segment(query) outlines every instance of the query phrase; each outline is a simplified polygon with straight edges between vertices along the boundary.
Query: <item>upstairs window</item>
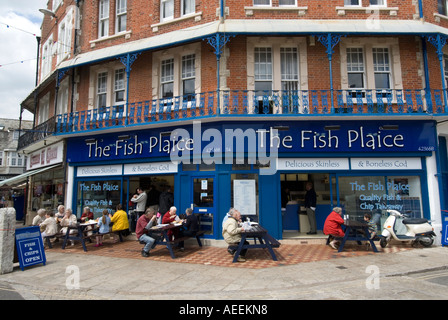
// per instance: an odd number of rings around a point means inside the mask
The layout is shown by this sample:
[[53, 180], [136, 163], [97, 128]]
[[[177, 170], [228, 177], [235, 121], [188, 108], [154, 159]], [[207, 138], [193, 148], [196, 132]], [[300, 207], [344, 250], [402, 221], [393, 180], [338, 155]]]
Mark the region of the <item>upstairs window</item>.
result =
[[270, 6], [271, 4], [271, 0], [254, 0], [254, 6]]
[[281, 87], [283, 91], [294, 91], [298, 90], [298, 83], [299, 79], [298, 70], [298, 52], [297, 48], [280, 48], [281, 62], [281, 77], [282, 83]]
[[279, 0], [279, 6], [296, 6], [296, 0]]
[[161, 66], [161, 80], [160, 78], [161, 86], [161, 98], [172, 98], [173, 96], [174, 84], [174, 59], [170, 59], [162, 61]]
[[100, 0], [99, 5], [99, 21], [98, 36], [99, 38], [106, 37], [109, 35], [109, 0]]
[[389, 59], [389, 52], [388, 48], [372, 48], [373, 54], [374, 73], [375, 81], [375, 89], [391, 89], [390, 82], [391, 77], [390, 72], [391, 72]]
[[181, 76], [182, 84], [182, 96], [189, 101], [193, 100], [195, 96], [195, 54], [191, 54], [182, 57], [182, 72]]
[[124, 69], [119, 69], [115, 70], [114, 85], [114, 105], [120, 105], [124, 104], [126, 99], [125, 94], [125, 88], [126, 90], [125, 83], [125, 69], [123, 68]]
[[97, 108], [107, 107], [107, 83], [108, 73], [106, 72], [102, 72], [98, 74], [97, 89]]
[[438, 13], [444, 15], [448, 15], [448, 0], [438, 0]]
[[364, 57], [362, 48], [347, 48], [347, 68], [348, 80], [349, 88], [354, 89], [364, 89], [365, 87], [364, 82], [365, 84], [365, 76]]
[[116, 3], [116, 23], [115, 27], [116, 29], [116, 33], [118, 33], [126, 31], [127, 17], [127, 0], [117, 0]]
[[186, 15], [191, 14], [195, 12], [195, 0], [182, 0], [182, 15]]
[[386, 6], [386, 0], [344, 0], [344, 5], [347, 6], [362, 6], [364, 1], [364, 5], [377, 6]]
[[161, 21], [164, 21], [174, 19], [174, 0], [161, 0]]
[[255, 60], [254, 70], [255, 80], [255, 90], [257, 95], [263, 95], [263, 92], [270, 91], [272, 90], [273, 71], [272, 68], [272, 51], [270, 47], [264, 48], [255, 48], [254, 56]]

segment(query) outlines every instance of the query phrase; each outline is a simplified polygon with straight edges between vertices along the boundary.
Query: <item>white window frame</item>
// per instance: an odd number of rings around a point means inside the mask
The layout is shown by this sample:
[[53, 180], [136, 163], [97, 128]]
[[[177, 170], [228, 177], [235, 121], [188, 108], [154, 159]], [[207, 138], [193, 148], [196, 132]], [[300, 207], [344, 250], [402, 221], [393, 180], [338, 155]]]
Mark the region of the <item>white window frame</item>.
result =
[[[196, 57], [194, 53], [190, 54], [181, 56], [181, 86], [180, 88], [182, 97], [183, 96], [185, 96], [184, 85], [187, 81], [189, 81], [193, 80], [194, 85], [196, 82]], [[192, 64], [192, 69], [188, 69], [184, 67], [188, 64]]]
[[[152, 87], [153, 91], [152, 96], [154, 100], [162, 99], [162, 93], [161, 78], [162, 74], [161, 65], [162, 61], [170, 59], [174, 59], [173, 95], [173, 97], [181, 97], [183, 93], [182, 87], [183, 83], [182, 68], [182, 57], [194, 54], [195, 59], [194, 66], [195, 92], [196, 98], [199, 99], [198, 94], [201, 93], [201, 43], [197, 43], [156, 52], [153, 54]], [[191, 101], [186, 106], [188, 107], [191, 105]]]
[[38, 124], [41, 124], [48, 120], [49, 115], [50, 101], [50, 93], [47, 93], [46, 95], [39, 100], [38, 120]]
[[[165, 21], [173, 20], [174, 18], [174, 0], [161, 0], [160, 5], [160, 21], [164, 22]], [[166, 15], [165, 17], [165, 9], [168, 8], [169, 4], [170, 5], [172, 9], [172, 13], [170, 15]]]
[[109, 35], [109, 18], [110, 4], [110, 0], [99, 0], [98, 21], [98, 38], [102, 38], [110, 36]]
[[51, 72], [52, 67], [53, 55], [53, 46], [55, 45], [53, 41], [53, 35], [52, 33], [48, 39], [47, 39], [42, 47], [41, 68], [41, 81], [47, 77]]
[[0, 166], [4, 166], [3, 158], [4, 154], [4, 152], [2, 151], [0, 151]]
[[[100, 94], [106, 94], [106, 107], [111, 107], [115, 106], [126, 105], [126, 100], [127, 96], [126, 91], [127, 87], [126, 82], [126, 75], [124, 75], [123, 83], [124, 91], [123, 95], [125, 100], [117, 103], [116, 104], [115, 97], [115, 75], [117, 70], [124, 70], [124, 67], [122, 63], [117, 61], [118, 62], [112, 62], [97, 66], [91, 67], [90, 72], [89, 95], [88, 110], [99, 109], [98, 99], [99, 99], [98, 93], [99, 86], [98, 79], [99, 75], [103, 73], [107, 73], [107, 83], [105, 89], [100, 92]], [[127, 111], [125, 108], [122, 110]]]
[[361, 0], [357, 0], [358, 4], [353, 4], [349, 3], [351, 4], [346, 4], [345, 0], [344, 1], [344, 6], [347, 7], [361, 7], [362, 5]]
[[[365, 55], [365, 51], [363, 47], [350, 47], [346, 49], [347, 67], [347, 80], [350, 73], [351, 74], [362, 74], [362, 80], [363, 86], [361, 87], [354, 87], [356, 88], [349, 87], [349, 90], [365, 90], [366, 88], [366, 74]], [[352, 50], [358, 50], [358, 52], [351, 52], [354, 54], [360, 55], [362, 58], [362, 65], [359, 64], [351, 66], [349, 61], [348, 60], [349, 54], [347, 53]], [[357, 70], [352, 70], [354, 69], [359, 69]]]
[[57, 110], [56, 114], [63, 114], [68, 113], [69, 89], [69, 78], [67, 77], [60, 83], [58, 91], [58, 97]]
[[[295, 38], [287, 37], [249, 37], [247, 43], [247, 89], [250, 91], [255, 91], [255, 47], [272, 47], [272, 69], [273, 73], [272, 78], [272, 90], [276, 92], [282, 92], [281, 60], [281, 48], [297, 48], [298, 82], [298, 90], [308, 90], [308, 77], [307, 54], [307, 41], [305, 37], [299, 37]], [[283, 110], [273, 110], [274, 113], [279, 113]]]
[[[116, 10], [115, 29], [115, 33], [119, 33], [126, 32], [127, 26], [127, 0], [116, 0]], [[120, 23], [118, 22], [123, 18], [124, 20], [124, 28], [123, 30], [119, 30]]]
[[253, 0], [253, 4], [254, 8], [256, 5], [257, 7], [260, 6], [268, 7], [272, 6], [272, 0], [269, 0], [269, 4], [257, 4], [256, 1], [258, 0]]
[[389, 52], [390, 82], [390, 90], [403, 90], [403, 84], [401, 66], [400, 47], [398, 38], [386, 38], [351, 37], [349, 38], [342, 38], [340, 44], [339, 43], [341, 58], [341, 89], [347, 91], [356, 90], [348, 87], [347, 60], [347, 48], [354, 47], [364, 48], [365, 78], [365, 90], [376, 90], [373, 56], [373, 48], [388, 48]]
[[57, 43], [58, 47], [57, 61], [58, 65], [61, 62], [71, 54], [72, 46], [71, 47], [72, 35], [72, 31], [74, 28], [73, 15], [73, 11], [71, 8], [67, 13], [63, 20], [61, 22], [58, 27], [58, 39]]
[[[114, 74], [113, 95], [113, 105], [117, 106], [118, 105], [122, 105], [126, 104], [126, 75], [125, 68], [119, 68], [114, 70]], [[123, 100], [121, 101], [117, 101], [117, 94], [118, 92], [122, 92], [123, 96]], [[121, 79], [118, 79], [117, 76], [121, 76]]]
[[[390, 56], [390, 52], [389, 48], [385, 47], [374, 47], [373, 49], [372, 47], [373, 63], [373, 71], [375, 79], [375, 89], [392, 89], [392, 80], [391, 67], [390, 63], [391, 61]], [[376, 85], [376, 75], [378, 74], [386, 74], [388, 78], [389, 86], [389, 88], [377, 88]], [[385, 64], [385, 63], [381, 65], [377, 63], [375, 63], [375, 56], [379, 56], [380, 55], [387, 56], [387, 64]], [[386, 50], [388, 51], [379, 52], [379, 50]]]
[[294, 0], [294, 4], [280, 4], [280, 1], [282, 0], [279, 0], [279, 7], [293, 7], [297, 6], [297, 0]]
[[[196, 0], [181, 0], [181, 16], [187, 16], [195, 13]], [[187, 6], [186, 3], [189, 2], [191, 7], [192, 7], [191, 11], [187, 12], [185, 12]]]
[[[369, 6], [372, 7], [387, 7], [387, 0], [378, 0], [376, 1], [381, 1], [384, 3], [380, 4], [371, 4], [371, 0], [368, 0], [369, 2]], [[365, 0], [363, 0], [365, 1], [367, 0]]]

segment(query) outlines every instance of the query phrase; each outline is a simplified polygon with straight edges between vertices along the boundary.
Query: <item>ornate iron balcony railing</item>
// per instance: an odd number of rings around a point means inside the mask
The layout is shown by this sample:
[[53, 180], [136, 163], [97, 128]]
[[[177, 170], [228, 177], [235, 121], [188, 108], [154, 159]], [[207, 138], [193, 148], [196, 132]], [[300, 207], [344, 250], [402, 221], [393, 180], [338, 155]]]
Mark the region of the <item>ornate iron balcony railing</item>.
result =
[[24, 129], [25, 133], [19, 137], [17, 150], [20, 150], [34, 143], [45, 139], [46, 137], [54, 135], [56, 128], [56, 120], [55, 122], [56, 117], [52, 117], [46, 121], [30, 130], [25, 130]]
[[157, 122], [168, 122], [215, 117], [219, 116], [272, 117], [350, 116], [428, 115], [448, 115], [443, 102], [443, 90], [434, 90], [427, 92], [423, 90], [335, 90], [332, 95], [330, 90], [253, 91], [249, 90], [236, 90], [207, 92], [191, 95], [145, 101], [116, 106], [98, 108], [57, 115], [56, 120], [56, 134], [62, 134], [96, 130], [119, 126], [125, 126], [149, 124]]

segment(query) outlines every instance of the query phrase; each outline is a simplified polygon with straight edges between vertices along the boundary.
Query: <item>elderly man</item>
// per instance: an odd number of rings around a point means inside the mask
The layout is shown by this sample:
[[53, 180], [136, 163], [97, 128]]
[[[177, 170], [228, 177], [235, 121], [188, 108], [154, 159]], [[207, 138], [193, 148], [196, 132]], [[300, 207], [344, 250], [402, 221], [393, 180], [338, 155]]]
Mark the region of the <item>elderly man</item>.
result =
[[146, 212], [138, 219], [136, 227], [136, 236], [139, 241], [146, 243], [140, 254], [144, 257], [149, 257], [149, 252], [155, 245], [155, 239], [148, 235], [149, 230], [152, 226], [156, 224], [156, 217], [154, 208], [151, 207], [146, 210]]
[[[245, 228], [239, 227], [239, 223], [241, 220], [241, 214], [237, 209], [231, 208], [228, 214], [229, 218], [224, 222], [223, 227], [222, 235], [223, 235], [225, 241], [231, 246], [239, 245], [242, 238], [241, 233]], [[237, 260], [239, 262], [246, 262], [245, 256], [248, 249], [243, 249], [240, 254]], [[228, 252], [233, 255], [236, 251], [229, 248]], [[246, 240], [244, 244], [249, 244]]]

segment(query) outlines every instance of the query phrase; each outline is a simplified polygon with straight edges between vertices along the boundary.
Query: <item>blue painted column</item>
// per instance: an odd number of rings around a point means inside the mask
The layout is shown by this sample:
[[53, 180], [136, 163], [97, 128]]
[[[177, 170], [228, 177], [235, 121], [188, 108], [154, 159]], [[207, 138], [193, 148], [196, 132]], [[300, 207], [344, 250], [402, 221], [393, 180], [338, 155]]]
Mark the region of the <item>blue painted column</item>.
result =
[[441, 78], [443, 93], [445, 109], [444, 112], [447, 113], [448, 111], [447, 99], [446, 86], [444, 74], [443, 59], [443, 48], [445, 45], [447, 41], [447, 36], [438, 34], [436, 35], [430, 36], [426, 36], [427, 40], [436, 48], [436, 51], [439, 61], [441, 76]]
[[132, 54], [128, 53], [124, 55], [119, 57], [119, 58], [121, 62], [125, 67], [126, 77], [126, 106], [125, 125], [129, 124], [128, 123], [128, 116], [129, 108], [128, 110], [129, 104], [129, 82], [130, 76], [131, 66], [137, 58], [137, 56], [141, 53], [134, 53]]
[[326, 35], [319, 35], [317, 36], [317, 40], [326, 47], [326, 52], [328, 57], [329, 63], [330, 86], [331, 104], [331, 112], [333, 115], [334, 111], [334, 98], [333, 100], [334, 92], [333, 84], [332, 63], [332, 56], [334, 52], [333, 49], [340, 41], [341, 35], [335, 35], [330, 33]]
[[206, 38], [202, 40], [207, 40], [208, 44], [210, 44], [215, 50], [214, 52], [216, 56], [217, 62], [217, 89], [216, 87], [217, 95], [217, 115], [219, 115], [220, 111], [220, 60], [222, 53], [222, 51], [227, 42], [229, 41], [230, 37], [234, 37], [234, 35], [232, 36], [220, 33], [216, 33], [216, 34], [207, 38]]

